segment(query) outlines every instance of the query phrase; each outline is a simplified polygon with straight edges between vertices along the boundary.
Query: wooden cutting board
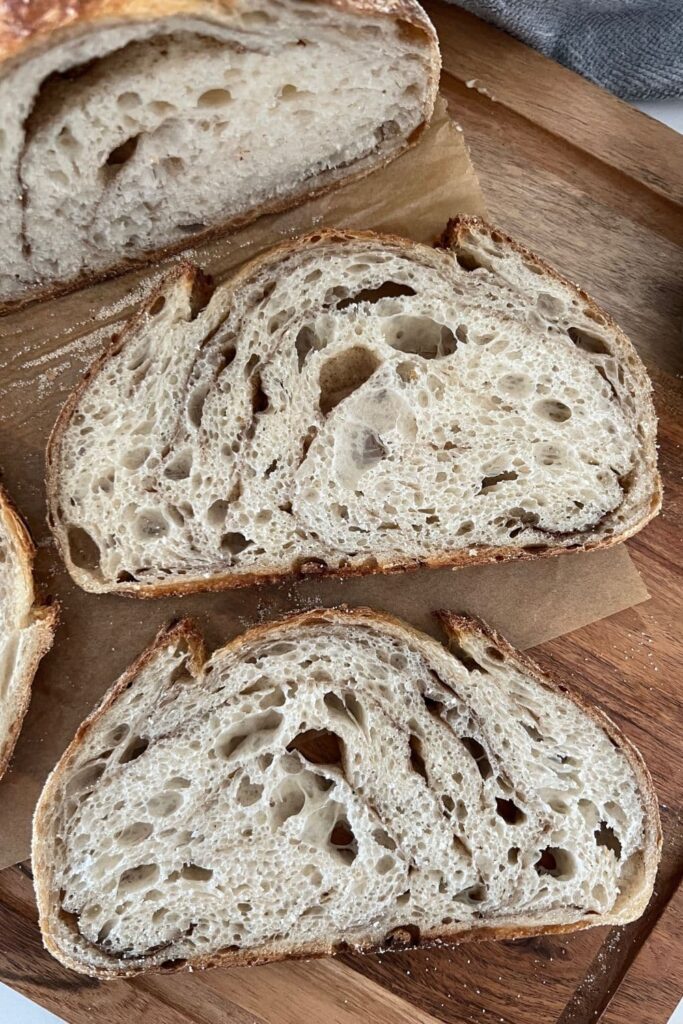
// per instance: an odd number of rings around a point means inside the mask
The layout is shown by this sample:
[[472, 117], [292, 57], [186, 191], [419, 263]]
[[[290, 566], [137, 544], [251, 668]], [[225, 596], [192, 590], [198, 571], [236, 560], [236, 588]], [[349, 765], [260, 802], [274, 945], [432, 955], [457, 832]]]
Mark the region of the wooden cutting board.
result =
[[664, 1024], [683, 992], [683, 981], [674, 961], [681, 925], [681, 907], [683, 739], [683, 600], [681, 596], [683, 440], [682, 272], [683, 268], [683, 138], [483, 23], [445, 4], [427, 3], [440, 35], [444, 60], [442, 87], [452, 114], [465, 131], [493, 219], [579, 281], [618, 319], [637, 345], [652, 375], [660, 422], [661, 466], [666, 490], [663, 514], [628, 546], [653, 596], [648, 602], [536, 649], [540, 664], [554, 663], [581, 693], [600, 703], [639, 746], [652, 772], [660, 797], [665, 839], [662, 867], [651, 907], [640, 921], [624, 929], [596, 929], [575, 935], [372, 956], [345, 956], [332, 960], [102, 984], [67, 972], [41, 949], [28, 866], [0, 873], [0, 979], [74, 1024], [123, 1024], [140, 1017], [150, 1024], [420, 1024], [491, 1021], [502, 1024], [587, 1024], [601, 1017], [610, 1024]]

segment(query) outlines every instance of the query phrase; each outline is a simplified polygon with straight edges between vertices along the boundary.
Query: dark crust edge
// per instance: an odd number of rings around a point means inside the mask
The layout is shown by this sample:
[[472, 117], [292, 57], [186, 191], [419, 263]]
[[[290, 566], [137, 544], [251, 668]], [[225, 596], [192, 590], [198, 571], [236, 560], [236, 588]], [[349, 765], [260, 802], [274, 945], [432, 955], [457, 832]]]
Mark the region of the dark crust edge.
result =
[[56, 601], [45, 604], [36, 603], [33, 574], [33, 565], [36, 549], [27, 527], [4, 487], [0, 486], [0, 516], [7, 532], [15, 541], [25, 586], [31, 599], [30, 620], [29, 625], [40, 625], [37, 640], [30, 652], [30, 658], [23, 666], [20, 673], [20, 682], [15, 699], [15, 716], [5, 736], [0, 738], [0, 780], [5, 773], [10, 762], [30, 703], [32, 684], [40, 662], [43, 657], [52, 646], [59, 618], [60, 606]]
[[[253, 966], [281, 960], [317, 958], [342, 952], [374, 953], [387, 951], [386, 944], [333, 942], [284, 950], [274, 949], [223, 951], [176, 963], [105, 968], [82, 962], [62, 950], [50, 924], [55, 915], [50, 896], [52, 861], [48, 852], [51, 802], [88, 732], [94, 727], [123, 691], [135, 684], [136, 675], [164, 647], [177, 642], [187, 642], [190, 670], [196, 679], [206, 660], [201, 635], [190, 619], [162, 629], [152, 643], [107, 692], [99, 705], [84, 721], [45, 784], [34, 814], [32, 851], [34, 882], [39, 912], [39, 922], [45, 948], [65, 966], [80, 973], [103, 979], [131, 977], [144, 973], [161, 974], [223, 966]], [[532, 659], [516, 650], [494, 630], [473, 617], [442, 611], [436, 613], [449, 639], [459, 639], [462, 635], [488, 640], [543, 687], [572, 702], [598, 725], [625, 755], [637, 779], [645, 810], [644, 860], [645, 872], [640, 898], [627, 913], [595, 914], [566, 924], [490, 925], [424, 934], [418, 942], [389, 948], [427, 948], [437, 945], [456, 945], [468, 941], [507, 940], [550, 934], [566, 934], [595, 926], [624, 924], [641, 914], [650, 898], [660, 855], [662, 838], [656, 794], [652, 780], [640, 753], [606, 714], [548, 674], [542, 672]], [[423, 647], [441, 646], [437, 641], [390, 614], [342, 605], [287, 615], [277, 620], [252, 627], [216, 651], [212, 656], [239, 653], [242, 648], [284, 628], [326, 623], [368, 625], [375, 628], [387, 627]]]
[[[77, 404], [92, 379], [98, 375], [110, 357], [118, 353], [145, 318], [156, 300], [178, 281], [184, 281], [189, 295], [208, 280], [196, 266], [186, 261], [175, 266], [150, 293], [140, 310], [128, 321], [101, 355], [96, 359], [65, 403], [49, 438], [46, 457], [46, 482], [49, 514], [48, 521], [61, 555], [71, 576], [78, 585], [91, 593], [115, 593], [145, 599], [168, 596], [181, 596], [198, 592], [215, 592], [310, 577], [343, 579], [360, 576], [408, 572], [423, 568], [452, 568], [550, 557], [609, 548], [632, 537], [657, 515], [662, 506], [662, 487], [660, 474], [654, 469], [649, 503], [638, 520], [618, 533], [570, 546], [548, 546], [546, 550], [530, 552], [523, 547], [471, 547], [422, 558], [340, 568], [322, 568], [312, 558], [310, 569], [293, 570], [285, 568], [246, 573], [217, 572], [214, 576], [127, 585], [98, 585], [89, 574], [72, 564], [66, 540], [55, 517], [59, 479], [55, 466], [62, 438]], [[646, 371], [631, 342], [609, 315], [575, 284], [563, 277], [529, 250], [478, 217], [461, 217], [450, 220], [437, 246], [444, 248], [457, 248], [461, 233], [472, 228], [497, 236], [514, 251], [579, 296], [613, 333], [620, 348], [634, 358], [633, 373], [649, 395], [650, 383]], [[235, 291], [245, 278], [316, 240], [316, 245], [328, 242], [380, 241], [406, 251], [423, 248], [421, 244], [390, 234], [327, 228], [282, 243], [249, 261], [221, 287]], [[646, 413], [651, 433], [642, 445], [656, 468], [656, 419], [651, 404]]]

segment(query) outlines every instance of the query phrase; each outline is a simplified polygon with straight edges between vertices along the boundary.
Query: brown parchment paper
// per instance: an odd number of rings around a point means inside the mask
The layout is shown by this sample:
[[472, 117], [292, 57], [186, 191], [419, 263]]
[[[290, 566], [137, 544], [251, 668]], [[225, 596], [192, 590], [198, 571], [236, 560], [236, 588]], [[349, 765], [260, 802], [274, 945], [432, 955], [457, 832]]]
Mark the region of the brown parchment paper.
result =
[[[81, 722], [109, 686], [165, 622], [188, 615], [198, 620], [210, 649], [225, 642], [250, 625], [296, 609], [341, 603], [367, 605], [394, 613], [436, 636], [439, 632], [432, 614], [438, 607], [470, 612], [488, 620], [520, 648], [532, 646], [644, 600], [648, 595], [624, 548], [522, 563], [447, 570], [424, 570], [404, 575], [347, 580], [316, 580], [229, 592], [150, 601], [83, 593], [70, 581], [54, 549], [45, 523], [44, 452], [47, 436], [68, 393], [121, 321], [168, 264], [162, 264], [0, 318], [0, 463], [3, 481], [27, 520], [38, 546], [36, 573], [39, 590], [61, 602], [61, 620], [53, 649], [44, 659], [35, 680], [32, 700], [9, 774], [0, 783], [0, 869], [29, 856], [31, 815], [43, 781]], [[440, 102], [434, 122], [418, 146], [381, 171], [285, 214], [267, 217], [231, 237], [212, 241], [189, 255], [220, 281], [238, 264], [280, 240], [322, 226], [375, 228], [430, 242], [440, 234], [448, 218], [458, 213], [486, 213], [481, 192], [460, 131], [449, 121]]]

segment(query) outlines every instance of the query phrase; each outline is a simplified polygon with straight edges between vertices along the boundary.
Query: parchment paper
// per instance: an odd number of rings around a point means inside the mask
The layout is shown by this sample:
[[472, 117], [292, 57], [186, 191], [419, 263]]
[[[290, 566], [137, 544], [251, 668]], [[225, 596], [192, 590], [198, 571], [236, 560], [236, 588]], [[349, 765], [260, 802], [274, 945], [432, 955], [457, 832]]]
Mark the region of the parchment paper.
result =
[[[153, 601], [85, 594], [72, 584], [57, 556], [46, 527], [43, 479], [45, 442], [64, 399], [121, 320], [164, 268], [160, 265], [0, 318], [0, 459], [3, 481], [27, 520], [38, 545], [36, 572], [39, 590], [60, 600], [62, 613], [54, 648], [41, 664], [11, 770], [0, 784], [0, 869], [29, 856], [31, 813], [43, 782], [80, 723], [117, 676], [168, 620], [189, 615], [199, 621], [210, 649], [225, 642], [251, 624], [300, 608], [344, 602], [387, 610], [438, 636], [433, 610], [440, 608], [468, 611], [489, 621], [524, 649], [647, 599], [646, 591], [623, 546], [608, 551], [521, 563], [450, 570], [424, 570], [403, 575], [338, 581], [316, 581]], [[461, 132], [448, 120], [442, 103], [432, 126], [416, 148], [368, 178], [281, 215], [267, 217], [230, 238], [213, 241], [190, 255], [220, 281], [233, 267], [279, 240], [324, 225], [382, 229], [431, 243], [442, 231], [448, 218], [458, 213], [486, 213], [481, 193]]]

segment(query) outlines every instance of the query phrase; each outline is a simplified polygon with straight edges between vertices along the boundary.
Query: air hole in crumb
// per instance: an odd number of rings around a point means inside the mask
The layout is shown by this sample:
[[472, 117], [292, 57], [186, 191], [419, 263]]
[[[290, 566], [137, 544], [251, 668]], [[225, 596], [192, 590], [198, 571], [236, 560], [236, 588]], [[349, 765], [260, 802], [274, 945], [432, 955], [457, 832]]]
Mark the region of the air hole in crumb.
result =
[[457, 346], [455, 335], [449, 327], [427, 316], [402, 315], [388, 318], [383, 329], [385, 341], [398, 351], [427, 359], [441, 358], [454, 354]]
[[410, 362], [402, 362], [396, 366], [396, 372], [399, 377], [405, 384], [416, 380], [418, 376], [417, 368], [415, 364]]
[[236, 802], [242, 806], [251, 806], [259, 801], [263, 792], [263, 785], [252, 782], [248, 775], [245, 774], [240, 780], [235, 796]]
[[94, 539], [83, 527], [69, 526], [67, 530], [67, 538], [71, 560], [76, 567], [87, 571], [92, 574], [96, 573], [100, 570], [101, 560], [101, 553], [99, 547]]
[[375, 867], [378, 874], [382, 875], [386, 874], [394, 867], [395, 863], [394, 858], [388, 855], [383, 855], [376, 863]]
[[132, 738], [126, 746], [119, 759], [119, 764], [127, 764], [137, 759], [147, 750], [149, 743], [148, 738], [136, 736]]
[[134, 534], [137, 539], [143, 541], [154, 540], [164, 537], [169, 531], [169, 524], [165, 517], [159, 512], [153, 509], [147, 509], [140, 512], [136, 520], [134, 528]]
[[559, 400], [548, 399], [537, 402], [532, 409], [539, 417], [554, 423], [559, 423], [566, 422], [572, 415], [571, 409], [564, 403]]
[[418, 774], [429, 784], [427, 772], [422, 751], [422, 744], [419, 738], [411, 733], [409, 738], [410, 760], [412, 770]]
[[461, 737], [461, 741], [470, 754], [474, 758], [478, 771], [484, 781], [492, 775], [492, 770], [491, 765], [485, 750], [481, 743], [473, 737]]
[[118, 838], [118, 842], [124, 845], [131, 846], [143, 841], [151, 835], [153, 831], [153, 827], [151, 823], [147, 822], [135, 822], [123, 829]]
[[319, 380], [320, 392], [319, 406], [323, 415], [327, 415], [341, 402], [363, 385], [373, 374], [379, 365], [379, 359], [365, 347], [355, 346], [327, 360], [321, 368]]
[[330, 844], [345, 863], [350, 864], [355, 860], [357, 853], [357, 843], [354, 834], [348, 821], [345, 817], [336, 822], [330, 833], [329, 840]]
[[98, 932], [96, 939], [96, 945], [106, 946], [111, 944], [110, 934], [118, 922], [115, 918], [110, 918], [104, 922]]
[[446, 711], [445, 705], [440, 701], [423, 694], [422, 699], [428, 712], [434, 717], [441, 718]]
[[222, 536], [220, 544], [220, 550], [222, 554], [234, 557], [242, 553], [249, 545], [254, 543], [247, 538], [240, 532], [228, 532]]
[[254, 414], [258, 414], [267, 410], [269, 405], [269, 400], [267, 394], [263, 388], [260, 374], [255, 374], [252, 383], [253, 390], [252, 395], [252, 409]]
[[105, 162], [105, 166], [115, 168], [119, 168], [129, 161], [135, 154], [140, 136], [136, 135], [126, 140], [112, 150], [109, 154]]
[[206, 520], [209, 525], [215, 528], [221, 527], [225, 522], [230, 505], [228, 501], [222, 499], [218, 499], [211, 504], [208, 509], [206, 515]]
[[165, 466], [163, 472], [168, 479], [175, 480], [181, 480], [189, 477], [192, 467], [192, 451], [188, 449], [175, 455]]
[[362, 302], [375, 303], [383, 299], [390, 298], [411, 297], [416, 294], [415, 290], [409, 286], [397, 282], [387, 281], [378, 287], [365, 289], [353, 295], [348, 296], [337, 302], [336, 306], [338, 310], [342, 310], [352, 305], [356, 305]]
[[481, 482], [481, 487], [477, 494], [483, 494], [487, 493], [495, 488], [497, 484], [506, 481], [513, 481], [518, 479], [518, 474], [513, 471], [505, 471], [494, 475], [484, 477]]
[[296, 736], [287, 746], [287, 752], [296, 751], [306, 760], [313, 764], [320, 765], [342, 765], [343, 741], [334, 732], [324, 730], [308, 730]]
[[166, 299], [164, 295], [159, 295], [150, 307], [149, 310], [149, 315], [154, 316], [158, 315], [164, 308], [166, 304]]
[[488, 646], [485, 652], [488, 657], [492, 660], [502, 663], [505, 661], [505, 657], [499, 649], [493, 646]]
[[486, 672], [486, 669], [477, 662], [472, 655], [467, 652], [454, 638], [449, 641], [449, 652], [469, 671], [477, 671]]
[[176, 812], [182, 805], [184, 801], [182, 796], [177, 792], [172, 791], [160, 793], [150, 798], [147, 805], [150, 814], [159, 818], [167, 817]]
[[159, 866], [153, 863], [136, 866], [125, 871], [121, 874], [118, 887], [117, 894], [122, 895], [138, 891], [142, 889], [149, 888], [159, 875]]
[[558, 319], [565, 311], [565, 303], [558, 297], [546, 292], [539, 292], [536, 303], [539, 313], [550, 319]]
[[539, 858], [534, 865], [535, 870], [540, 876], [549, 875], [560, 880], [570, 879], [574, 873], [574, 859], [570, 851], [555, 847], [547, 847], [540, 852]]
[[601, 337], [576, 327], [570, 327], [567, 332], [570, 338], [576, 347], [588, 353], [595, 354], [611, 354], [609, 349]]
[[613, 828], [604, 821], [600, 821], [598, 829], [595, 830], [594, 835], [596, 844], [611, 850], [617, 860], [621, 859], [622, 849], [621, 843]]
[[[187, 959], [183, 958], [177, 958], [175, 959], [171, 959], [164, 961], [157, 967], [160, 972], [174, 972], [184, 967], [187, 963]], [[226, 947], [222, 947], [223, 951], [238, 948], [237, 947]]]
[[[226, 760], [230, 760], [243, 746], [247, 740], [252, 739], [252, 743], [258, 746], [267, 742], [282, 722], [282, 715], [272, 709], [268, 711], [243, 720], [236, 728], [236, 732], [229, 732], [219, 738], [216, 747], [218, 755]], [[272, 762], [272, 754], [263, 755], [270, 758], [268, 765], [263, 765], [262, 771]]]
[[482, 268], [482, 265], [473, 254], [463, 250], [459, 250], [454, 253], [458, 264], [464, 271], [471, 272]]
[[164, 784], [164, 788], [169, 789], [186, 789], [191, 787], [191, 781], [185, 777], [179, 776], [171, 776]]
[[208, 881], [213, 877], [213, 870], [191, 863], [182, 866], [181, 873], [182, 878], [191, 881], [199, 881], [203, 882]]
[[386, 849], [392, 851], [396, 850], [396, 843], [384, 828], [376, 828], [372, 834], [373, 839], [381, 846]]
[[[328, 568], [328, 564], [322, 559], [303, 556], [293, 560], [292, 565], [292, 572], [311, 575], [324, 573]], [[281, 506], [283, 512], [288, 510]], [[291, 513], [291, 506], [289, 510]]]
[[532, 740], [536, 742], [543, 742], [543, 736], [537, 728], [532, 724], [522, 721], [519, 723]]
[[515, 825], [524, 821], [526, 817], [525, 813], [510, 799], [496, 798], [496, 810], [498, 815], [508, 824]]
[[188, 223], [177, 224], [177, 229], [182, 232], [188, 234], [196, 234], [206, 229], [207, 225], [202, 222], [192, 222]]
[[481, 883], [477, 883], [459, 892], [454, 898], [455, 901], [467, 904], [479, 903], [485, 900], [487, 895], [485, 886]]
[[319, 339], [310, 325], [304, 325], [298, 332], [295, 343], [299, 372], [301, 372], [309, 353], [320, 346]]
[[217, 88], [208, 90], [200, 95], [197, 101], [197, 106], [207, 108], [217, 108], [225, 106], [232, 102], [233, 97], [229, 90]]
[[[420, 930], [418, 926], [413, 924], [407, 924], [395, 928], [386, 935], [382, 944], [384, 948], [391, 949], [400, 949], [418, 945], [420, 941]], [[409, 894], [403, 894], [409, 896]]]
[[190, 395], [187, 405], [187, 415], [191, 424], [197, 428], [201, 425], [205, 401], [209, 391], [210, 383], [206, 382], [201, 385], [197, 386]]
[[130, 728], [127, 723], [123, 722], [112, 728], [108, 736], [107, 742], [113, 746], [118, 745], [128, 734]]

